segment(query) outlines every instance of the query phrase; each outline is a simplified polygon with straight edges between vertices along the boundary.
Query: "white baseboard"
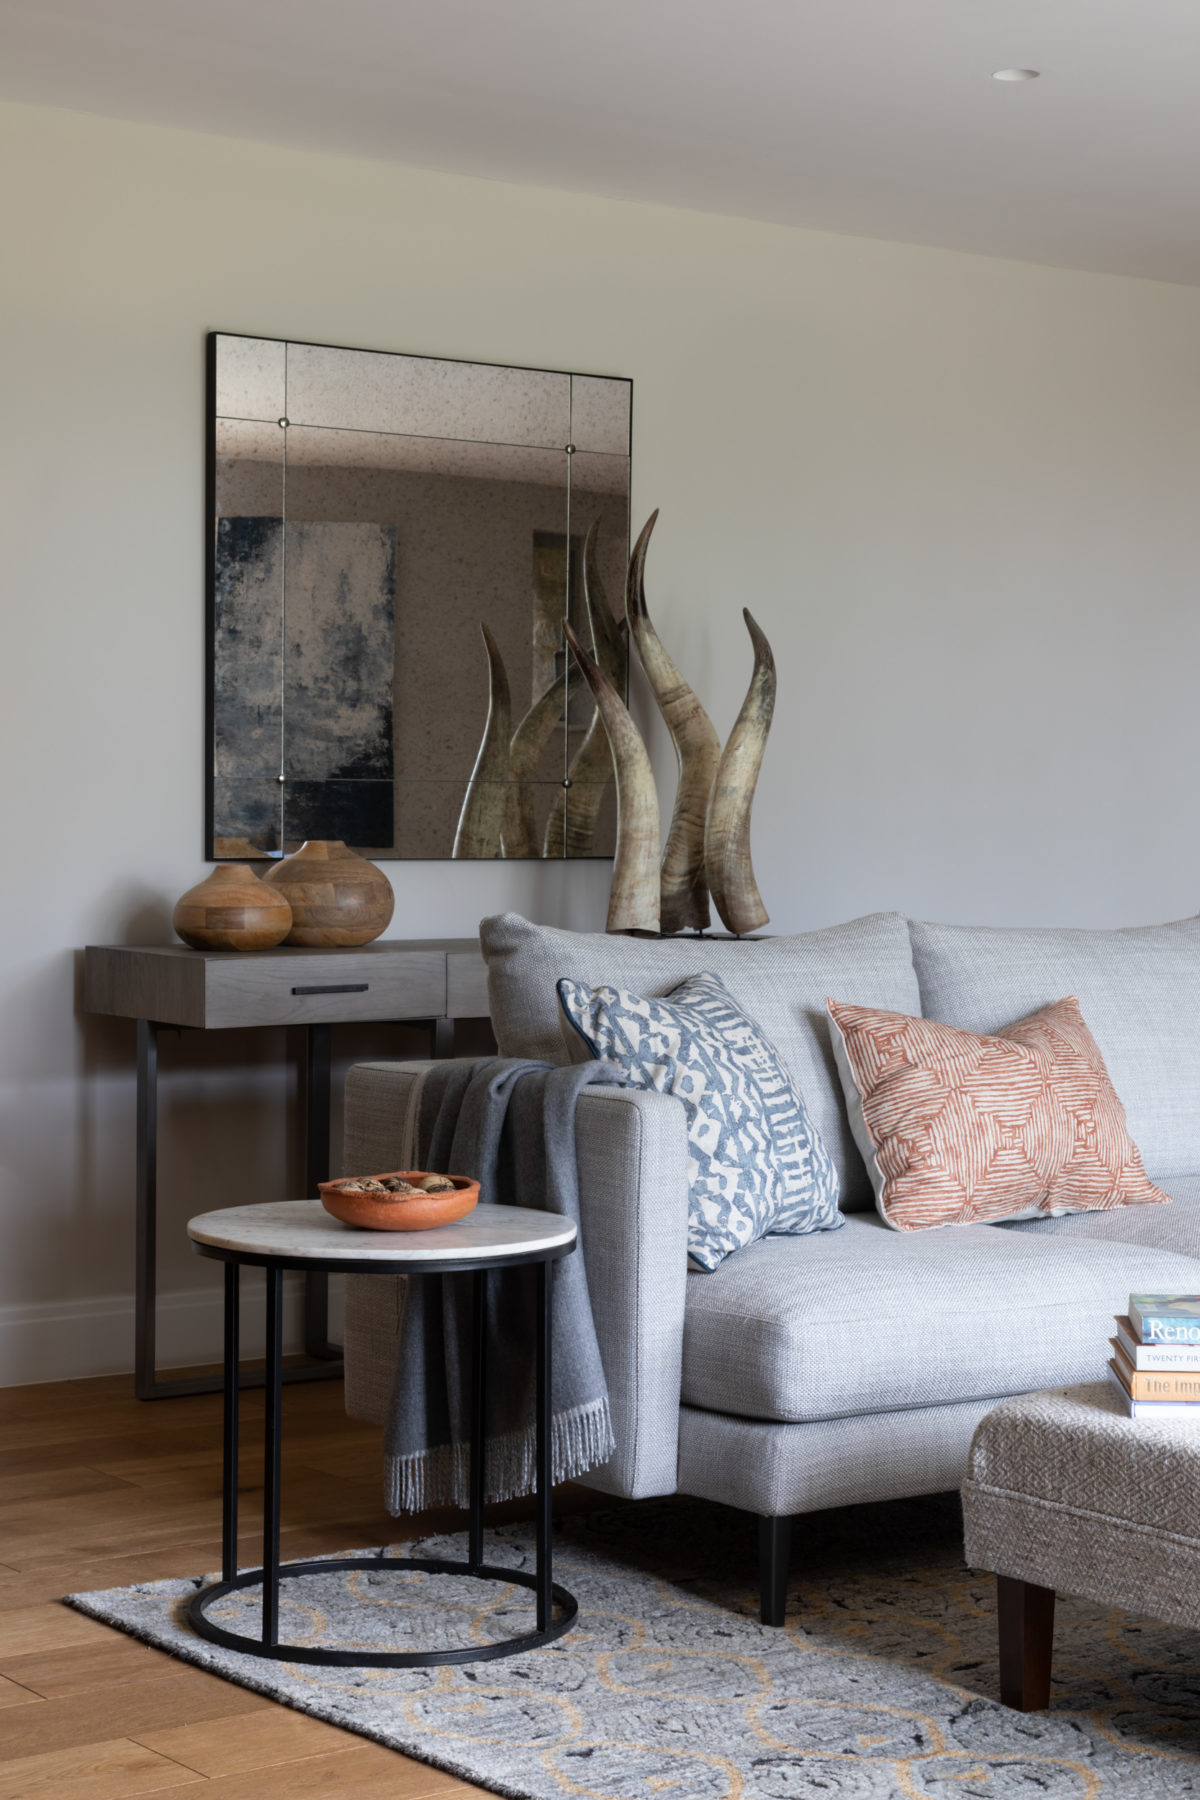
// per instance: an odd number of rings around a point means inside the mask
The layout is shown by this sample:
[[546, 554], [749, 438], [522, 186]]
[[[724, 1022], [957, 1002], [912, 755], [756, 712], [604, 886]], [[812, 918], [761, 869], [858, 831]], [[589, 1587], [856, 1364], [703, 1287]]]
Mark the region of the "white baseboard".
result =
[[[0, 1388], [129, 1372], [134, 1367], [134, 1299], [132, 1293], [64, 1301], [20, 1303], [0, 1307]], [[174, 1369], [222, 1360], [223, 1293], [219, 1289], [160, 1292], [157, 1310], [157, 1359], [159, 1367]], [[240, 1318], [243, 1355], [260, 1356], [264, 1347], [265, 1305], [262, 1282], [251, 1274], [243, 1279]], [[301, 1348], [303, 1278], [296, 1273], [284, 1276], [284, 1345], [289, 1352]], [[332, 1280], [330, 1299], [330, 1332], [335, 1341], [341, 1340], [341, 1280]]]

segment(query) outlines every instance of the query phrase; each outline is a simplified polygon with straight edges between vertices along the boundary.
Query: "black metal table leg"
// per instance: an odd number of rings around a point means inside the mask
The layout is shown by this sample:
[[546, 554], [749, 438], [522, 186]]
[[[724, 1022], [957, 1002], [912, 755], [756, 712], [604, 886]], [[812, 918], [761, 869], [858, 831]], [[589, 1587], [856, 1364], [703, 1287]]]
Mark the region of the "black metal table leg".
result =
[[[319, 1183], [330, 1178], [332, 1027], [326, 1023], [306, 1026], [305, 1074], [303, 1088], [305, 1155], [304, 1191], [307, 1197], [317, 1198]], [[343, 1352], [328, 1339], [328, 1273], [311, 1271], [305, 1277], [303, 1340], [305, 1353], [319, 1360], [340, 1361]]]
[[[579, 1612], [575, 1596], [553, 1582], [551, 1529], [552, 1493], [550, 1262], [544, 1251], [536, 1259], [536, 1443], [536, 1568], [489, 1564], [483, 1560], [483, 1507], [486, 1490], [486, 1273], [492, 1266], [513, 1266], [514, 1257], [481, 1264], [465, 1258], [467, 1268], [435, 1262], [417, 1270], [404, 1266], [401, 1253], [390, 1259], [397, 1273], [474, 1273], [469, 1486], [470, 1524], [468, 1560], [439, 1557], [388, 1557], [382, 1554], [280, 1563], [282, 1399], [282, 1276], [284, 1267], [297, 1267], [297, 1258], [263, 1256], [255, 1245], [214, 1244], [194, 1233], [192, 1242], [201, 1254], [226, 1258], [226, 1347], [232, 1369], [237, 1347], [237, 1265], [242, 1260], [265, 1267], [267, 1306], [267, 1354], [264, 1459], [263, 1559], [260, 1570], [236, 1571], [236, 1379], [226, 1383], [223, 1579], [193, 1593], [186, 1614], [197, 1635], [224, 1648], [285, 1662], [324, 1667], [425, 1668], [489, 1661], [540, 1648], [569, 1632]], [[531, 1589], [536, 1601], [536, 1628], [496, 1641], [434, 1651], [385, 1651], [280, 1641], [280, 1592], [283, 1581], [315, 1577], [323, 1579], [362, 1570], [377, 1578], [384, 1572], [446, 1574]], [[229, 1630], [207, 1615], [207, 1608], [229, 1595], [257, 1588], [262, 1593], [258, 1635]], [[392, 1272], [376, 1258], [366, 1265], [351, 1263], [352, 1273]], [[236, 1221], [238, 1208], [221, 1216]]]
[[135, 1324], [135, 1392], [139, 1399], [153, 1398], [155, 1391], [156, 1344], [157, 1156], [157, 1103], [158, 1025], [151, 1020], [137, 1020]]
[[551, 1526], [552, 1508], [552, 1465], [550, 1415], [551, 1393], [551, 1353], [549, 1264], [539, 1261], [536, 1272], [536, 1421], [535, 1444], [536, 1476], [536, 1562], [537, 1632], [546, 1631], [552, 1615], [553, 1593]]
[[240, 1352], [239, 1337], [240, 1270], [236, 1263], [226, 1263], [224, 1271], [224, 1358], [222, 1555], [223, 1581], [233, 1581], [237, 1573], [238, 1478], [239, 1440], [239, 1386], [238, 1379]]
[[264, 1492], [262, 1590], [262, 1646], [273, 1649], [278, 1643], [280, 1509], [282, 1412], [282, 1270], [277, 1266], [266, 1269], [266, 1378], [264, 1440]]
[[468, 1564], [473, 1573], [482, 1562], [483, 1519], [486, 1484], [486, 1270], [476, 1270], [473, 1279], [473, 1317]]

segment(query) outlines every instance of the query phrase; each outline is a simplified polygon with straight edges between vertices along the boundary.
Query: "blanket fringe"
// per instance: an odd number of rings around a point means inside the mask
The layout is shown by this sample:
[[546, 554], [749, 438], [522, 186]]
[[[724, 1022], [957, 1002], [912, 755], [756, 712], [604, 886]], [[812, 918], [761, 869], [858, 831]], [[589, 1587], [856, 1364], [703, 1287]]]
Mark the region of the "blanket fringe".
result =
[[[470, 1444], [461, 1441], [402, 1456], [385, 1458], [385, 1505], [392, 1516], [447, 1505], [467, 1507], [469, 1495]], [[608, 1398], [602, 1397], [551, 1418], [552, 1477], [555, 1484], [576, 1478], [609, 1458], [615, 1449]], [[535, 1488], [535, 1432], [533, 1426], [486, 1440], [486, 1500], [499, 1501], [531, 1494]]]

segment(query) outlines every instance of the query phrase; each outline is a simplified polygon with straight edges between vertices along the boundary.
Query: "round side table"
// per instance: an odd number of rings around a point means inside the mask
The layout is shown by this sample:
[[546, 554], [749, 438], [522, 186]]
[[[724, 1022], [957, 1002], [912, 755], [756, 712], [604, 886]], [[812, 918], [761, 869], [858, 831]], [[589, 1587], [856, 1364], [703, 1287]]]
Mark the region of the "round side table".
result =
[[[552, 1579], [550, 1398], [551, 1386], [550, 1274], [553, 1263], [575, 1250], [576, 1226], [559, 1215], [531, 1209], [483, 1204], [457, 1223], [418, 1232], [388, 1233], [350, 1228], [331, 1218], [319, 1201], [305, 1200], [233, 1208], [197, 1216], [187, 1225], [193, 1252], [225, 1263], [222, 1579], [198, 1592], [189, 1603], [189, 1622], [201, 1636], [226, 1648], [284, 1661], [334, 1666], [417, 1667], [488, 1660], [530, 1650], [560, 1637], [574, 1622], [578, 1602]], [[279, 1564], [282, 1404], [282, 1278], [284, 1271], [410, 1275], [474, 1272], [468, 1560], [347, 1558]], [[423, 1652], [352, 1651], [278, 1643], [280, 1581], [355, 1569], [388, 1570], [455, 1574], [528, 1586], [536, 1595], [536, 1630], [481, 1646]], [[536, 1562], [533, 1574], [483, 1562], [486, 1283], [489, 1270], [536, 1264], [535, 1370], [536, 1374]], [[239, 1273], [242, 1265], [264, 1268], [266, 1287], [266, 1342], [263, 1567], [239, 1575], [237, 1567]], [[262, 1635], [257, 1638], [224, 1629], [207, 1617], [207, 1609], [224, 1595], [262, 1583]]]

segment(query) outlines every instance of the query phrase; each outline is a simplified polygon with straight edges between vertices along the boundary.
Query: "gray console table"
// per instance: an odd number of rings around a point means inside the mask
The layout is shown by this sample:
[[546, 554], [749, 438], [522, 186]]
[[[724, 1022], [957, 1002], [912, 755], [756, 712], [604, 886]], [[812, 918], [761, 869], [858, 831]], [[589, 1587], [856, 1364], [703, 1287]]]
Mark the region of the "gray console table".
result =
[[[203, 1030], [283, 1026], [305, 1027], [302, 1103], [306, 1194], [316, 1197], [318, 1182], [329, 1177], [332, 1025], [361, 1021], [427, 1024], [433, 1056], [452, 1054], [454, 1020], [488, 1017], [486, 973], [477, 942], [471, 938], [415, 941], [383, 940], [354, 949], [279, 948], [262, 952], [197, 951], [181, 945], [158, 947], [88, 946], [84, 963], [84, 1009], [89, 1012], [131, 1018], [137, 1022], [135, 1382], [137, 1397], [147, 1399], [220, 1390], [219, 1375], [159, 1380], [156, 1361], [157, 1214], [157, 1035], [162, 1026]], [[340, 1351], [328, 1342], [328, 1276], [320, 1272], [306, 1277], [303, 1347], [314, 1361], [287, 1369], [289, 1380], [331, 1377], [341, 1373]], [[261, 1385], [262, 1375], [244, 1371], [243, 1385]]]

